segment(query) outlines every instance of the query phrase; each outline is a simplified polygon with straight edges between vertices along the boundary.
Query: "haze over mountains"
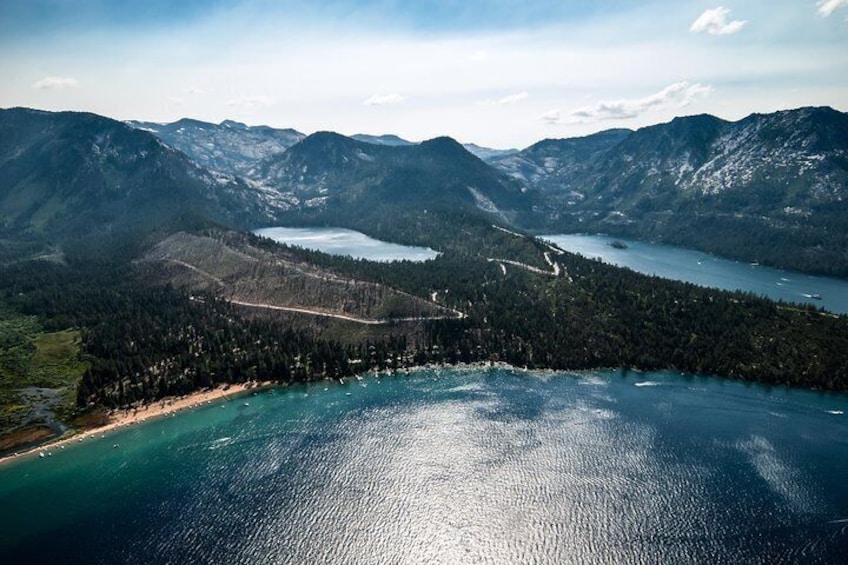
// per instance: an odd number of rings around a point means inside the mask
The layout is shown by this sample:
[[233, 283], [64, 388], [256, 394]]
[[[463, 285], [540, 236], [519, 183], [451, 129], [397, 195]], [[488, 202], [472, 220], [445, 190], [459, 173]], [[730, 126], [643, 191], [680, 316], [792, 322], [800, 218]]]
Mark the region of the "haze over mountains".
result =
[[500, 224], [538, 232], [595, 231], [681, 243], [725, 255], [790, 267], [845, 275], [848, 268], [848, 115], [828, 108], [803, 108], [769, 114], [755, 114], [734, 123], [706, 115], [692, 116], [637, 130], [609, 130], [581, 138], [544, 140], [516, 153], [473, 147], [485, 162], [448, 137], [413, 144], [394, 135], [348, 137], [324, 131], [307, 136], [294, 130], [244, 125], [229, 120], [217, 125], [186, 119], [170, 124], [128, 122], [132, 126], [90, 114], [44, 112], [18, 109], [0, 111], [0, 203], [6, 228], [68, 231], [99, 232], [153, 224], [185, 213], [239, 227], [269, 225], [282, 220], [340, 225], [363, 229], [394, 214], [407, 219], [437, 209], [470, 212]]

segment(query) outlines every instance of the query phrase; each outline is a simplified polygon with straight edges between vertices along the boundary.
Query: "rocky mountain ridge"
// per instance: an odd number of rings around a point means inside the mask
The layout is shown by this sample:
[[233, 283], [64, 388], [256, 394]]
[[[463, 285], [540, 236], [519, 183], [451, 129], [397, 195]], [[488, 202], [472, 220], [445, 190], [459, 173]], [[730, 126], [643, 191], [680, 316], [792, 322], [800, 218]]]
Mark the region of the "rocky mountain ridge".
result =
[[516, 220], [516, 211], [527, 212], [532, 198], [525, 188], [472, 155], [453, 139], [444, 137], [404, 146], [366, 143], [331, 132], [320, 132], [311, 135], [284, 153], [264, 160], [248, 173], [252, 178], [297, 200], [300, 211], [328, 215], [352, 228], [351, 222], [375, 221], [390, 215], [407, 217], [438, 210], [465, 210], [487, 215], [506, 224]]
[[166, 125], [132, 122], [134, 128], [91, 114], [37, 112], [18, 109], [3, 111], [0, 149], [1, 197], [4, 227], [42, 229], [60, 216], [77, 227], [96, 226], [101, 231], [132, 224], [142, 216], [152, 225], [175, 210], [235, 226], [257, 227], [283, 221], [340, 225], [387, 235], [387, 222], [395, 233], [404, 221], [419, 222], [434, 209], [472, 213], [508, 227], [540, 232], [602, 232], [685, 245], [722, 255], [802, 270], [841, 275], [848, 273], [848, 115], [829, 108], [803, 108], [767, 114], [755, 114], [733, 123], [708, 115], [683, 117], [637, 130], [610, 130], [580, 138], [544, 140], [515, 154], [489, 155], [487, 164], [449, 137], [412, 144], [395, 136], [359, 136], [363, 141], [325, 131], [311, 135], [226, 121], [216, 125], [187, 119]]
[[47, 241], [91, 238], [104, 242], [130, 234], [143, 235], [167, 226], [212, 222], [238, 227], [249, 227], [262, 218], [271, 219], [281, 207], [275, 201], [279, 195], [264, 190], [255, 183], [200, 166], [150, 133], [138, 130], [120, 122], [89, 113], [42, 111], [17, 108], [0, 111], [0, 225], [6, 233], [43, 238]]
[[495, 167], [552, 196], [566, 195], [573, 206], [581, 202], [604, 202], [600, 207], [612, 211], [617, 207], [648, 200], [672, 191], [680, 198], [694, 199], [748, 192], [753, 204], [767, 205], [772, 203], [803, 206], [848, 199], [848, 115], [829, 108], [802, 108], [768, 114], [753, 114], [737, 122], [730, 122], [708, 115], [675, 118], [671, 122], [642, 128], [636, 131], [610, 130], [582, 138], [542, 141], [516, 154], [491, 161]]
[[545, 204], [532, 229], [549, 232], [598, 232], [668, 242], [734, 258], [846, 277], [848, 269], [848, 115], [829, 108], [802, 108], [766, 114], [755, 114], [733, 123], [708, 115], [689, 116], [634, 131], [611, 130], [582, 138], [542, 141], [516, 154], [492, 161], [492, 165], [539, 191]]
[[228, 174], [242, 176], [259, 161], [272, 155], [281, 153], [307, 136], [293, 129], [278, 129], [266, 126], [250, 126], [230, 120], [215, 124], [187, 118], [175, 122], [163, 124], [151, 122], [131, 121], [126, 122], [135, 128], [151, 132], [167, 144], [181, 151], [202, 166]]

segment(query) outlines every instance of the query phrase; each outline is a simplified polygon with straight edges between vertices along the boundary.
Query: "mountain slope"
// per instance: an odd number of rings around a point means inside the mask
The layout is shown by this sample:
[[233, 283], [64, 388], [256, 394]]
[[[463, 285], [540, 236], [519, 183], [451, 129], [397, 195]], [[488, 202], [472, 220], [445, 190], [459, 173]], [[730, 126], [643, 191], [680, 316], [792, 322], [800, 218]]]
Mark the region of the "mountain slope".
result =
[[[386, 134], [377, 136], [365, 134], [354, 134], [351, 138], [362, 142], [379, 145], [400, 146], [416, 145], [418, 143], [409, 141], [392, 134]], [[496, 149], [480, 146], [473, 143], [466, 143], [461, 145], [469, 152], [484, 161], [488, 162], [493, 159], [510, 155], [519, 152], [515, 149]]]
[[440, 319], [457, 317], [456, 313], [431, 302], [380, 284], [365, 281], [316, 266], [277, 246], [263, 246], [257, 238], [223, 230], [209, 230], [202, 234], [176, 233], [159, 242], [147, 252], [139, 263], [152, 272], [156, 278], [191, 291], [217, 296], [232, 303], [270, 312], [289, 311], [307, 313], [321, 317], [337, 317], [369, 324], [391, 319]]
[[390, 146], [365, 143], [333, 133], [321, 132], [310, 136], [281, 155], [267, 159], [249, 174], [255, 178], [262, 179], [262, 183], [297, 198], [301, 209], [316, 220], [357, 228], [383, 221], [389, 216], [416, 217], [435, 211], [466, 211], [508, 223], [529, 212], [533, 196], [517, 183], [479, 160], [450, 138], [439, 138], [408, 146]]
[[641, 129], [590, 149], [590, 142], [610, 131], [583, 139], [544, 141], [494, 165], [540, 190], [547, 199], [548, 219], [543, 223], [548, 230], [605, 232], [678, 243], [733, 257], [798, 269], [848, 275], [848, 115], [829, 108], [805, 108], [768, 114], [755, 114], [737, 122], [727, 122], [708, 115], [692, 116]]
[[513, 155], [519, 152], [517, 149], [496, 149], [482, 146], [472, 143], [466, 143], [462, 146], [468, 151], [485, 162], [490, 163], [491, 161]]
[[603, 155], [633, 133], [630, 129], [613, 129], [584, 137], [567, 139], [546, 139], [516, 153], [493, 158], [488, 163], [517, 179], [541, 190], [549, 196], [569, 195], [574, 189], [585, 184], [585, 179], [593, 174], [593, 168]]
[[806, 108], [765, 115], [753, 115], [738, 122], [725, 122], [711, 116], [696, 116], [675, 119], [671, 123], [641, 129], [617, 146], [614, 153], [605, 157], [603, 175], [592, 191], [626, 199], [628, 192], [644, 192], [648, 190], [667, 190], [695, 198], [719, 197], [709, 201], [725, 205], [728, 211], [738, 211], [740, 202], [755, 211], [763, 211], [774, 206], [795, 205], [810, 206], [847, 196], [848, 115], [826, 108]]
[[67, 241], [83, 237], [108, 243], [102, 236], [112, 237], [144, 234], [176, 223], [213, 222], [246, 227], [265, 220], [274, 213], [273, 197], [244, 181], [199, 167], [178, 151], [163, 144], [150, 133], [134, 129], [123, 123], [92, 114], [67, 112], [54, 113], [23, 109], [0, 110], [0, 219], [4, 232], [44, 238], [48, 241]]
[[266, 126], [250, 126], [230, 120], [216, 124], [185, 118], [175, 122], [167, 124], [132, 121], [126, 123], [136, 128], [151, 132], [167, 144], [181, 151], [190, 157], [197, 163], [207, 168], [233, 175], [242, 176], [260, 160], [282, 152], [303, 139], [305, 135], [293, 129], [277, 129]]
[[361, 134], [355, 134], [350, 138], [363, 142], [377, 145], [400, 146], [414, 145], [415, 143], [406, 140], [392, 134], [377, 135]]

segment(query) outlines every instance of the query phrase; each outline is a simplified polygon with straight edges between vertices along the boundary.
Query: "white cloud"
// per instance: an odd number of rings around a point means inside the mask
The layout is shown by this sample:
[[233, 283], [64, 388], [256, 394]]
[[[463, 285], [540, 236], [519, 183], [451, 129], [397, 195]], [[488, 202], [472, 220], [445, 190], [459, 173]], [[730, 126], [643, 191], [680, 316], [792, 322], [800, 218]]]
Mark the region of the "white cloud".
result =
[[[810, 17], [822, 24], [842, 24], [848, 7], [836, 7], [828, 20], [819, 14], [820, 0], [774, 3], [709, 0], [702, 2], [641, 2], [638, 9], [610, 9], [584, 20], [552, 21], [547, 26], [458, 33], [408, 33], [396, 29], [390, 34], [375, 34], [371, 28], [328, 25], [303, 26], [280, 19], [246, 17], [240, 22], [221, 15], [190, 26], [170, 26], [150, 33], [83, 34], [72, 43], [65, 37], [10, 50], [0, 60], [0, 88], [0, 107], [25, 106], [92, 111], [122, 119], [172, 121], [184, 116], [189, 106], [193, 117], [217, 123], [226, 118], [305, 131], [392, 132], [410, 139], [428, 139], [442, 134], [493, 147], [525, 146], [549, 135], [585, 135], [615, 123], [635, 128], [670, 119], [681, 113], [708, 112], [727, 119], [739, 119], [750, 113], [794, 106], [825, 105], [848, 110], [848, 50], [834, 48], [837, 31], [808, 25]], [[694, 99], [689, 108], [656, 107], [635, 118], [616, 121], [578, 119], [569, 113], [602, 102], [645, 97], [683, 79], [717, 87], [712, 97]], [[726, 21], [748, 19], [740, 33], [729, 36], [690, 33], [687, 27], [707, 8], [733, 8]], [[47, 74], [79, 78], [79, 87], [56, 90], [33, 90], [32, 84]], [[479, 106], [479, 102], [525, 91], [532, 95], [510, 106]], [[372, 94], [384, 95], [403, 94], [407, 100], [388, 106], [362, 106]], [[661, 33], [667, 22], [678, 22], [678, 33]], [[736, 41], [757, 31], [757, 41]], [[274, 104], [245, 95], [268, 95]], [[184, 106], [177, 106], [169, 97], [184, 98]], [[240, 5], [263, 5], [269, 2], [236, 2]]]
[[396, 93], [392, 93], [388, 94], [375, 94], [363, 101], [363, 105], [372, 106], [378, 106], [402, 103], [406, 98], [406, 97]]
[[[711, 86], [681, 81], [670, 85], [658, 92], [643, 98], [633, 99], [622, 99], [611, 101], [601, 101], [593, 105], [580, 108], [569, 113], [570, 119], [578, 121], [599, 121], [635, 118], [649, 111], [670, 107], [682, 108], [688, 105], [695, 99], [709, 95], [713, 90]], [[543, 117], [552, 124], [550, 119]]]
[[550, 125], [555, 125], [560, 123], [563, 121], [561, 112], [558, 108], [544, 113], [539, 119]]
[[[695, 21], [690, 28], [691, 32], [706, 32], [713, 35], [726, 35], [739, 32], [747, 22], [743, 20], [728, 21], [731, 10], [722, 6], [716, 8], [705, 10]], [[827, 0], [830, 2], [841, 2], [845, 0]]]
[[825, 17], [829, 17], [831, 15], [838, 9], [844, 7], [848, 7], [848, 0], [820, 0], [817, 2], [818, 10], [819, 14]]
[[32, 85], [32, 88], [41, 90], [44, 89], [60, 89], [78, 87], [78, 82], [75, 78], [69, 77], [46, 77], [36, 82]]
[[512, 94], [499, 99], [490, 99], [479, 102], [480, 105], [489, 106], [500, 106], [511, 105], [526, 99], [529, 97], [528, 92], [519, 92], [521, 93]]

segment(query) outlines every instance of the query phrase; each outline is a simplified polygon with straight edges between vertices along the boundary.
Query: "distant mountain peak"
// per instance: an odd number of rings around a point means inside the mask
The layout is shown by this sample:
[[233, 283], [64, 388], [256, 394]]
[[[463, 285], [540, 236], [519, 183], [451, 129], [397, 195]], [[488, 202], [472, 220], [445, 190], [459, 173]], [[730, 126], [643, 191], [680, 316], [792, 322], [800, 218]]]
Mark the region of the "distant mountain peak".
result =
[[367, 134], [356, 134], [350, 137], [358, 141], [379, 145], [396, 146], [404, 146], [413, 145], [415, 144], [396, 135], [392, 134], [371, 135]]
[[354, 139], [332, 131], [326, 130], [322, 130], [306, 136], [303, 141], [314, 142], [325, 142], [329, 141], [334, 142], [357, 142]]
[[225, 127], [245, 130], [250, 128], [246, 124], [232, 120], [228, 119], [223, 121], [219, 124], [221, 127]]
[[460, 143], [451, 137], [447, 136], [441, 136], [421, 142], [419, 146], [422, 150], [428, 151], [449, 152], [454, 152], [457, 154], [467, 155], [469, 157], [473, 155]]
[[229, 175], [244, 176], [261, 160], [270, 156], [281, 153], [304, 138], [303, 134], [292, 129], [277, 129], [266, 126], [249, 126], [233, 120], [224, 120], [219, 125], [190, 118], [183, 118], [170, 124], [158, 124], [147, 122], [128, 122], [131, 126], [152, 132], [165, 143], [183, 152], [200, 165]]

